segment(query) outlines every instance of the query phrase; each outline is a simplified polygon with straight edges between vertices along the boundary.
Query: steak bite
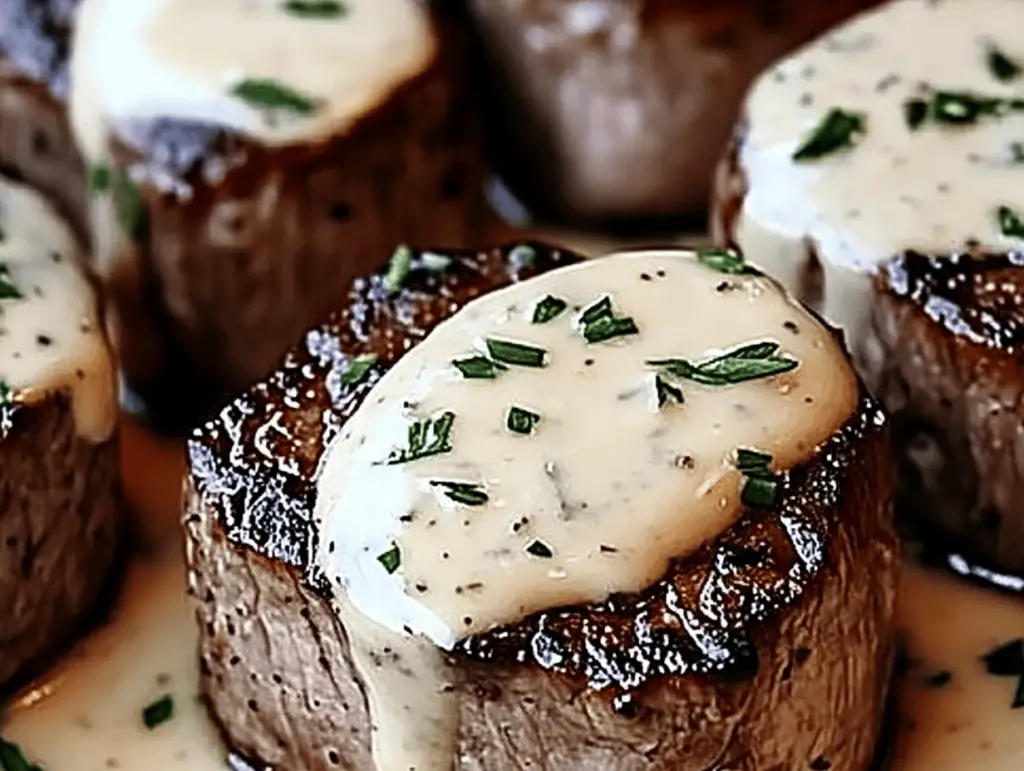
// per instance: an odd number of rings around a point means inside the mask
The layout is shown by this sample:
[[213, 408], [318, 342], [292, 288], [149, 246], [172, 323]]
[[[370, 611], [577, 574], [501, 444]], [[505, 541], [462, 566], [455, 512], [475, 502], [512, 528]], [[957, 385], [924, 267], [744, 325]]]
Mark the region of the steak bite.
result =
[[341, 4], [86, 0], [75, 39], [73, 113], [76, 134], [91, 165], [99, 268], [112, 293], [115, 335], [130, 385], [167, 417], [188, 417], [217, 396], [236, 391], [268, 372], [291, 342], [334, 307], [356, 275], [377, 269], [400, 243], [463, 246], [485, 241], [492, 219], [483, 198], [484, 164], [462, 78], [461, 42], [448, 18], [410, 0], [348, 0]]
[[[828, 763], [832, 769], [865, 769], [872, 758], [889, 677], [898, 548], [890, 517], [888, 438], [883, 415], [859, 387], [836, 337], [763, 278], [726, 254], [726, 275], [698, 265], [690, 252], [631, 253], [548, 273], [579, 258], [536, 245], [472, 253], [417, 254], [396, 293], [395, 273], [357, 281], [342, 309], [289, 353], [279, 368], [198, 430], [191, 439], [185, 522], [190, 585], [200, 625], [203, 690], [231, 748], [254, 763], [289, 769], [444, 767], [569, 769], [797, 768]], [[578, 460], [599, 457], [586, 447], [603, 434], [580, 432], [580, 407], [609, 389], [622, 397], [600, 413], [619, 436], [612, 465], [582, 479]], [[345, 498], [389, 476], [355, 515], [375, 528], [392, 513], [370, 510], [413, 489], [427, 491], [397, 531], [347, 530]], [[362, 468], [359, 448], [390, 445], [396, 393], [429, 425], [404, 437], [384, 467]], [[618, 504], [596, 493], [635, 467], [639, 478], [662, 490], [703, 489], [681, 509], [658, 503], [640, 486]], [[670, 295], [694, 320], [715, 307], [715, 321], [678, 332], [650, 323]], [[631, 373], [623, 358], [675, 339], [663, 355], [693, 357]], [[522, 341], [525, 334], [546, 348], [541, 369], [492, 341]], [[484, 355], [467, 350], [452, 370], [436, 371], [473, 331], [491, 340]], [[545, 484], [525, 484], [523, 459], [551, 450]], [[512, 591], [498, 591], [482, 544], [494, 539]], [[461, 395], [444, 430], [433, 413], [446, 388]], [[663, 446], [666, 434], [686, 422], [695, 432]], [[371, 584], [338, 571], [359, 560]], [[649, 425], [655, 430], [639, 458], [632, 447]], [[587, 305], [599, 285], [613, 287], [609, 300]], [[556, 452], [569, 439], [578, 440], [579, 459]], [[491, 442], [517, 451], [493, 464]], [[726, 351], [698, 359], [711, 339]], [[450, 552], [451, 575], [431, 566]], [[406, 713], [393, 702], [400, 696], [421, 708]], [[734, 348], [756, 327], [759, 343]], [[588, 581], [588, 565], [600, 574], [604, 589]], [[664, 538], [650, 543], [641, 533], [662, 530]], [[522, 494], [533, 498], [528, 511], [516, 504]], [[443, 688], [419, 688], [439, 677]], [[583, 526], [569, 541], [559, 533]]]
[[0, 638], [0, 694], [7, 694], [47, 663], [91, 620], [115, 570], [122, 528], [113, 365], [104, 340], [92, 288], [78, 270], [77, 245], [69, 229], [39, 195], [0, 176], [0, 469], [0, 542], [4, 562], [0, 571], [0, 605], [6, 610]]
[[843, 328], [868, 386], [877, 391], [894, 419], [900, 509], [923, 521], [922, 536], [933, 536], [984, 567], [1024, 574], [1024, 514], [1013, 492], [1024, 465], [1013, 448], [1022, 427], [1013, 398], [1020, 261], [1015, 257], [1024, 236], [1019, 137], [1024, 119], [1014, 74], [1024, 39], [1017, 33], [1020, 5], [1009, 0], [939, 3], [899, 0], [843, 26], [767, 71], [748, 95], [745, 114], [719, 170], [712, 225], [715, 241], [744, 249], [804, 301]]

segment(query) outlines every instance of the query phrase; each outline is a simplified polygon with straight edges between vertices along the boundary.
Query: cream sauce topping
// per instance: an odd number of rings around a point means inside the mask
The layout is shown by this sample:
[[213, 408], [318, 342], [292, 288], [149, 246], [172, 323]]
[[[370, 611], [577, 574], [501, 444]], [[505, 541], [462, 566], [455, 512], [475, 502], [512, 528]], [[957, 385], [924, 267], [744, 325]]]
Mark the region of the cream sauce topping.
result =
[[[413, 715], [429, 715], [432, 722], [453, 722], [440, 649], [450, 649], [457, 640], [553, 607], [605, 600], [611, 593], [640, 591], [664, 575], [671, 558], [684, 556], [730, 525], [740, 510], [741, 475], [733, 467], [737, 447], [769, 453], [780, 470], [803, 461], [854, 411], [858, 384], [836, 339], [766, 277], [725, 275], [699, 264], [690, 251], [623, 253], [563, 269], [477, 299], [437, 328], [384, 375], [329, 451], [319, 475], [317, 511], [321, 530], [319, 562], [335, 587], [373, 707], [377, 761], [382, 771], [449, 768], [453, 732], [441, 733], [427, 749], [415, 739], [426, 732]], [[686, 402], [658, 407], [652, 360], [678, 357], [697, 360], [755, 341], [776, 341], [800, 366], [787, 373], [717, 388], [679, 380]], [[487, 350], [483, 340], [511, 341], [544, 349], [544, 367], [509, 366], [493, 379], [465, 379], [452, 363]], [[408, 448], [410, 425], [451, 412], [450, 451], [403, 463], [387, 463], [395, 449]], [[640, 333], [588, 344], [581, 335], [580, 309], [609, 296], [616, 316], [631, 316]], [[510, 432], [506, 417], [513, 406], [540, 416], [530, 435]], [[546, 323], [531, 322], [538, 305], [547, 295], [565, 300], [568, 310]], [[408, 671], [402, 678], [372, 660], [387, 647]]]
[[[1024, 214], [1024, 167], [1013, 146], [1024, 139], [1024, 111], [1013, 111], [1001, 118], [983, 117], [972, 125], [943, 125], [927, 120], [913, 132], [904, 117], [904, 101], [921, 95], [922, 83], [936, 90], [971, 91], [982, 96], [1024, 98], [1024, 77], [1001, 82], [986, 63], [992, 46], [1020, 64], [1024, 61], [1024, 34], [1021, 27], [1021, 4], [1015, 0], [963, 0], [959, 2], [900, 0], [851, 21], [767, 71], [751, 91], [747, 103], [748, 133], [739, 158], [749, 184], [738, 227], [738, 243], [792, 290], [799, 288], [808, 263], [808, 245], [817, 251], [823, 267], [822, 313], [846, 329], [855, 348], [860, 346], [867, 320], [871, 289], [870, 276], [878, 263], [907, 248], [940, 254], [962, 249], [969, 238], [998, 250], [1021, 248], [1021, 239], [1002, 235], [996, 213], [1000, 204]], [[864, 136], [854, 148], [800, 164], [791, 160], [794, 152], [833, 106], [866, 115]]]
[[0, 177], [0, 381], [11, 389], [16, 399], [30, 404], [56, 391], [70, 392], [79, 435], [93, 441], [102, 441], [109, 437], [116, 424], [117, 409], [113, 363], [101, 329], [94, 290], [81, 270], [80, 250], [70, 229], [40, 196], [24, 186]]

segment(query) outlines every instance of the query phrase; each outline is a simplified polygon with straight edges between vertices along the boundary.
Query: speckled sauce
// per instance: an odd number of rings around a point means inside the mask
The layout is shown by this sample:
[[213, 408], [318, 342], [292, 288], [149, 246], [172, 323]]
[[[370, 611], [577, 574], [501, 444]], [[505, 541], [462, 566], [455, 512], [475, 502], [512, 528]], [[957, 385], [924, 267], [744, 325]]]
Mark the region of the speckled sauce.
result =
[[[994, 52], [1006, 56], [1014, 66], [1024, 55], [1020, 4], [1012, 0], [965, 0], [961, 2], [898, 0], [841, 27], [776, 66], [762, 76], [748, 97], [739, 160], [748, 188], [736, 228], [740, 246], [758, 255], [763, 267], [793, 289], [803, 288], [813, 252], [821, 262], [820, 300], [822, 313], [845, 328], [855, 347], [863, 337], [870, 301], [870, 275], [878, 263], [908, 248], [934, 255], [958, 252], [971, 240], [996, 252], [1020, 247], [1021, 239], [999, 225], [999, 206], [1023, 212], [1021, 140], [1024, 133], [1024, 111], [1009, 103], [1024, 96], [1024, 80], [1018, 74], [998, 76], [991, 61]], [[908, 100], [932, 103], [939, 92], [969, 93], [975, 97], [1008, 100], [1003, 112], [944, 121], [929, 116], [908, 119]], [[835, 108], [861, 117], [863, 128], [852, 137], [852, 145], [798, 162], [792, 156]]]

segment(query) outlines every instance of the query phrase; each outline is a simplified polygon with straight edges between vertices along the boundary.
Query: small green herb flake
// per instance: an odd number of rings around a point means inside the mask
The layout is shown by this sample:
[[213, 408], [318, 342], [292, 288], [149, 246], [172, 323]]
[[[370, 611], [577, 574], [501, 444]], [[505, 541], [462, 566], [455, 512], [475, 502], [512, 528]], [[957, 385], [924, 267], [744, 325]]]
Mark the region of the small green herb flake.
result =
[[767, 469], [771, 462], [772, 456], [768, 454], [743, 448], [736, 450], [736, 468], [741, 471], [750, 471], [760, 469]]
[[590, 344], [603, 342], [621, 336], [637, 334], [639, 330], [633, 319], [629, 317], [615, 315], [610, 296], [604, 296], [586, 308], [581, 314], [578, 320], [584, 339]]
[[546, 353], [544, 349], [520, 343], [492, 338], [486, 338], [485, 342], [489, 354], [494, 361], [505, 364], [528, 367], [540, 368], [545, 366]]
[[23, 299], [24, 295], [22, 293], [14, 283], [6, 264], [0, 262], [0, 300], [12, 300]]
[[916, 131], [925, 121], [928, 115], [929, 109], [929, 105], [925, 100], [918, 98], [913, 98], [905, 101], [903, 107], [904, 117], [908, 128], [912, 131]]
[[1013, 103], [1000, 98], [983, 96], [971, 92], [951, 91], [942, 91], [933, 93], [930, 114], [936, 122], [954, 125], [972, 124], [983, 116], [998, 116], [1004, 114], [1013, 107]]
[[683, 359], [668, 359], [647, 361], [647, 365], [661, 368], [663, 373], [709, 386], [727, 386], [781, 374], [795, 369], [800, 362], [792, 358], [778, 354], [779, 344], [771, 341], [748, 344], [714, 357], [696, 363]]
[[383, 279], [384, 287], [392, 294], [397, 293], [403, 287], [412, 267], [413, 254], [409, 246], [401, 245], [395, 249], [390, 260], [388, 269]]
[[539, 539], [534, 539], [526, 548], [526, 552], [536, 557], [544, 559], [548, 559], [553, 557], [553, 552], [549, 546]]
[[166, 695], [145, 707], [142, 713], [142, 720], [147, 729], [151, 730], [171, 719], [174, 715], [174, 701], [170, 695]]
[[519, 434], [528, 435], [532, 433], [537, 424], [540, 420], [540, 415], [520, 407], [512, 406], [507, 415], [506, 425], [509, 431]]
[[549, 322], [561, 315], [567, 309], [568, 305], [566, 301], [560, 298], [548, 295], [539, 301], [535, 307], [532, 319], [532, 323], [537, 324], [544, 324]]
[[30, 763], [18, 745], [0, 738], [0, 770], [5, 771], [43, 771], [39, 765]]
[[410, 425], [408, 431], [408, 447], [393, 451], [387, 461], [387, 465], [396, 465], [413, 461], [423, 458], [450, 452], [452, 448], [450, 441], [451, 430], [454, 422], [455, 416], [453, 412], [447, 411], [437, 418], [417, 421]]
[[390, 574], [394, 574], [401, 564], [401, 553], [398, 544], [392, 541], [390, 548], [384, 552], [378, 555], [377, 559], [384, 568]]
[[779, 478], [770, 468], [772, 457], [767, 454], [752, 450], [740, 448], [736, 453], [735, 467], [745, 476], [741, 489], [741, 500], [745, 505], [760, 508], [770, 508], [777, 502], [779, 487]]
[[375, 362], [378, 358], [377, 354], [369, 353], [367, 354], [361, 354], [351, 359], [341, 376], [341, 382], [345, 385], [355, 385], [363, 381]]
[[500, 371], [508, 370], [506, 366], [493, 361], [484, 356], [479, 355], [462, 359], [453, 360], [452, 363], [466, 379], [495, 379]]
[[579, 318], [579, 322], [581, 326], [585, 327], [603, 318], [607, 318], [613, 316], [612, 304], [610, 296], [604, 296], [583, 310]]
[[730, 248], [721, 249], [717, 248], [709, 248], [697, 251], [697, 256], [700, 263], [721, 273], [737, 275], [753, 272], [751, 268], [746, 264], [743, 254], [736, 249]]
[[847, 111], [840, 108], [832, 108], [812, 131], [793, 154], [793, 160], [799, 162], [816, 160], [844, 149], [853, 147], [863, 135], [866, 125], [866, 117], [863, 113]]
[[103, 164], [95, 164], [89, 170], [89, 188], [92, 193], [100, 193], [105, 192], [110, 189], [111, 181], [111, 173], [109, 167]]
[[1000, 205], [997, 210], [997, 218], [999, 227], [1002, 235], [1011, 238], [1024, 238], [1024, 219], [1010, 207], [1005, 205]]
[[315, 100], [294, 90], [283, 84], [271, 79], [246, 78], [232, 88], [231, 93], [251, 106], [261, 109], [277, 110], [303, 116], [310, 115], [317, 111], [318, 104]]
[[1018, 62], [1012, 59], [1001, 50], [994, 44], [990, 43], [986, 49], [986, 63], [991, 74], [998, 80], [1002, 82], [1008, 82], [1016, 79], [1022, 74], [1022, 67]]
[[441, 489], [444, 495], [454, 502], [469, 506], [480, 506], [488, 503], [489, 497], [480, 484], [438, 480], [433, 480], [430, 484]]
[[337, 18], [345, 15], [348, 11], [347, 7], [337, 0], [289, 0], [282, 4], [282, 8], [288, 13], [297, 17], [305, 19], [322, 19]]
[[671, 384], [660, 375], [655, 375], [655, 383], [657, 402], [659, 409], [670, 403], [683, 404], [685, 400], [684, 395], [681, 389]]

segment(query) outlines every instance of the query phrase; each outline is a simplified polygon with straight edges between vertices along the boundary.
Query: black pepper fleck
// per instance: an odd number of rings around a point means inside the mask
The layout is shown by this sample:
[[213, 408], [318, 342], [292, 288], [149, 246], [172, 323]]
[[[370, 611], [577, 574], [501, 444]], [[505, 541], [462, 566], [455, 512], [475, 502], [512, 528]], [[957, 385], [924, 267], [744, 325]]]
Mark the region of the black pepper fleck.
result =
[[44, 347], [47, 347], [53, 344], [53, 338], [47, 335], [39, 334], [36, 338], [37, 344]]

